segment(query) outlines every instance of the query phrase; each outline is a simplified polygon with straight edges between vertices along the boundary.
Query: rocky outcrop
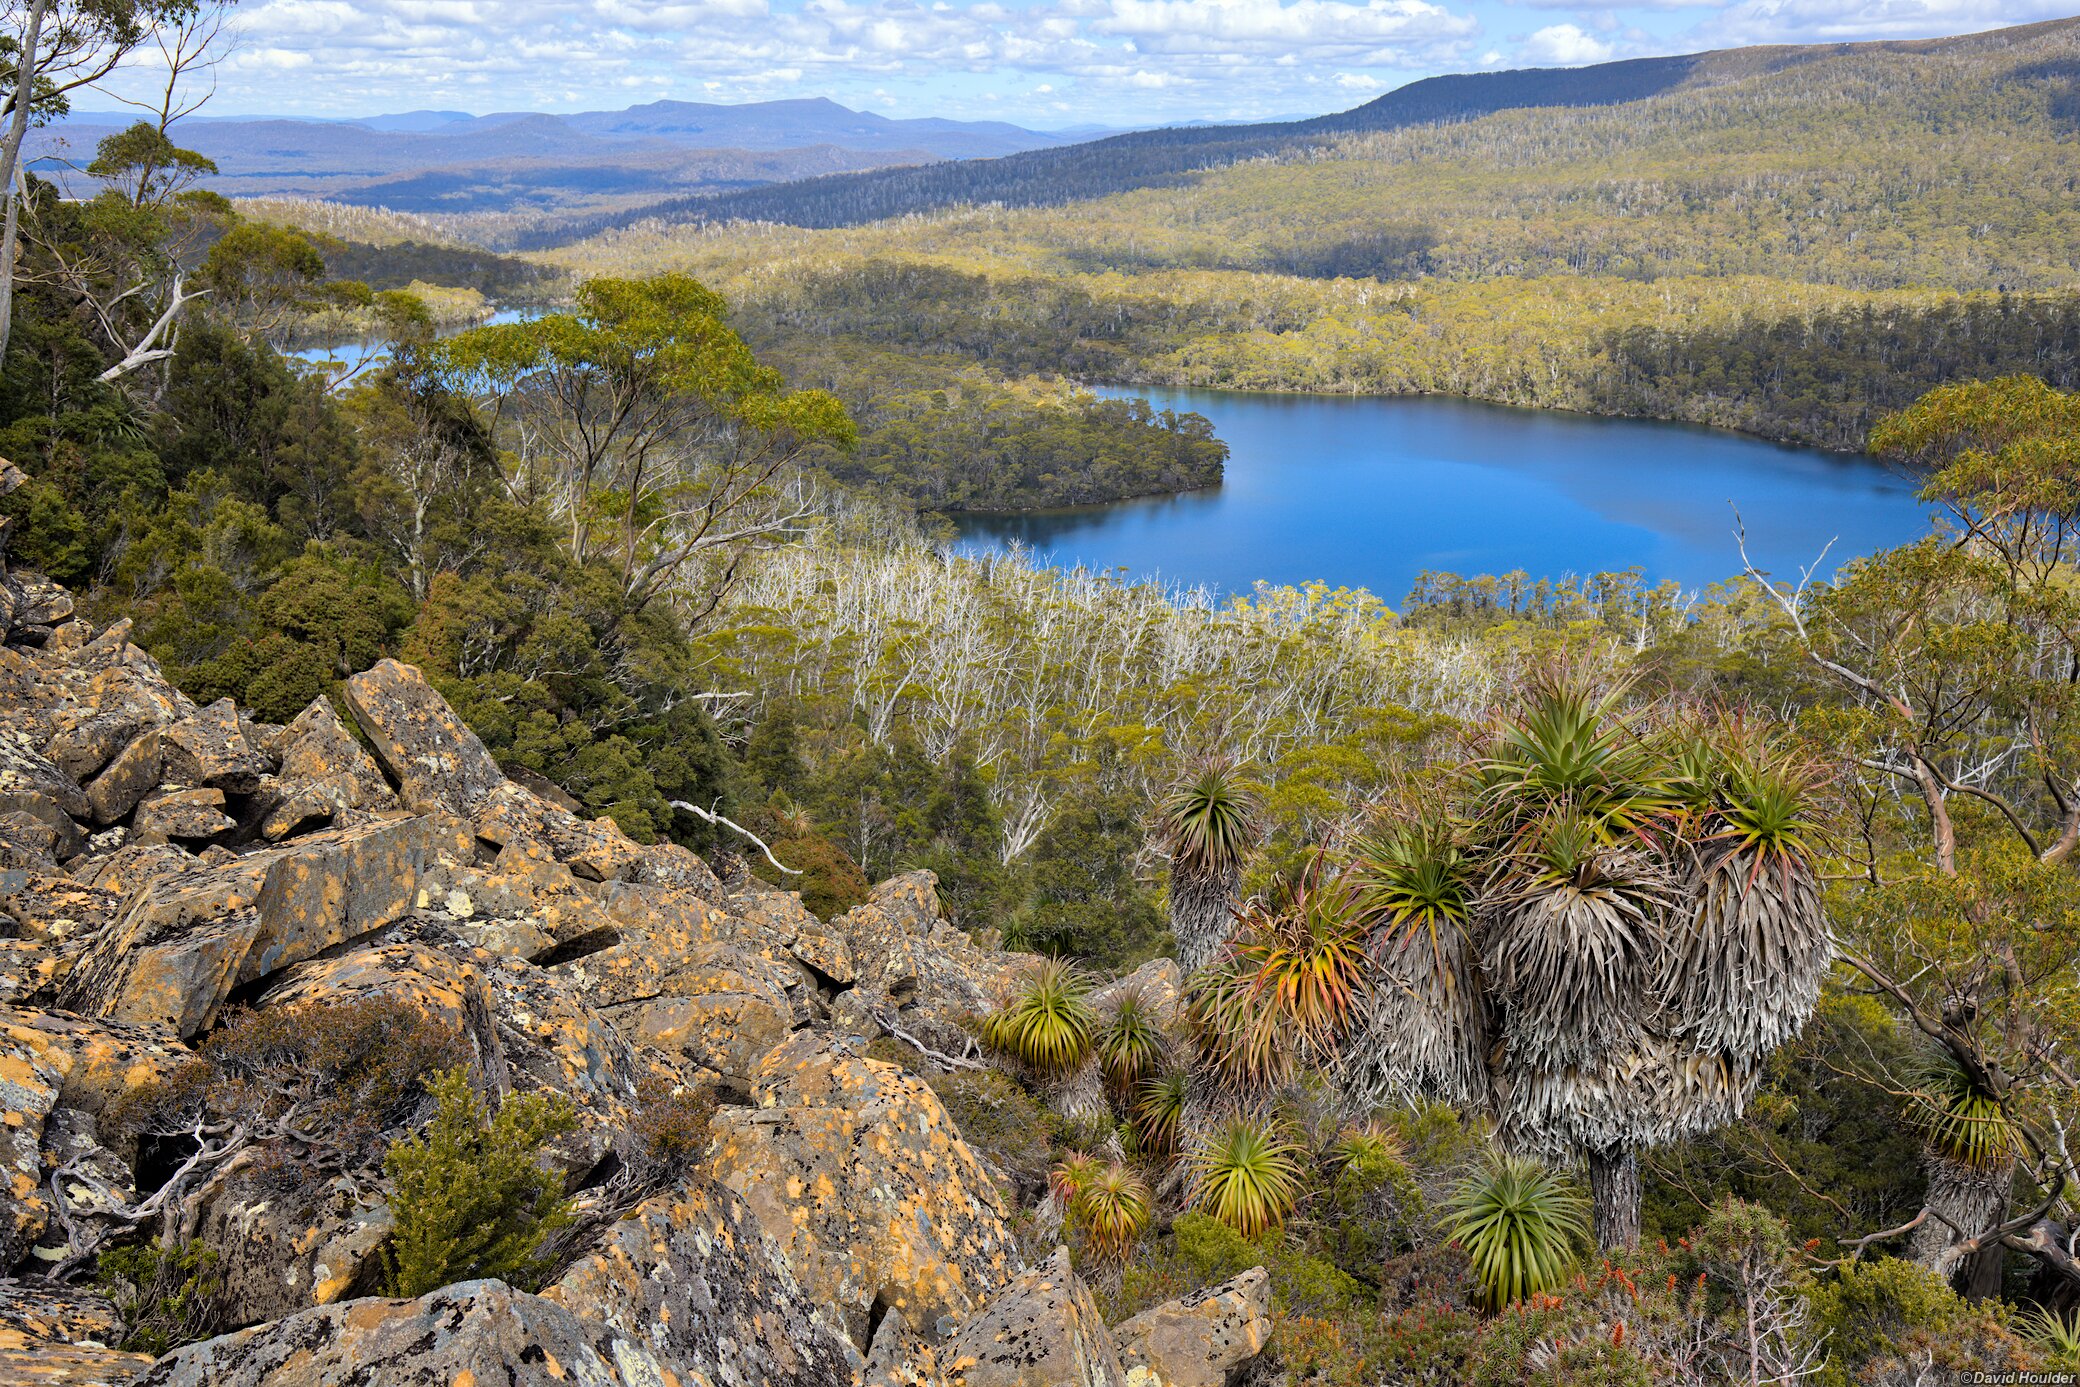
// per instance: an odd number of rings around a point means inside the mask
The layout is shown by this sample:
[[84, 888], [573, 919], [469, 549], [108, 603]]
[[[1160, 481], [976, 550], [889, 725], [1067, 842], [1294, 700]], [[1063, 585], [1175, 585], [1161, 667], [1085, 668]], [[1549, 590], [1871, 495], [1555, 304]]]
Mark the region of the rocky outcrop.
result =
[[343, 694], [354, 718], [368, 736], [378, 757], [408, 808], [417, 813], [444, 812], [465, 819], [506, 779], [481, 741], [426, 682], [417, 668], [387, 659], [346, 681]]
[[1149, 1309], [1114, 1327], [1114, 1337], [1132, 1387], [1225, 1387], [1263, 1351], [1271, 1334], [1269, 1277], [1260, 1266], [1230, 1280]]
[[473, 848], [464, 828], [436, 816], [385, 820], [317, 834], [178, 875], [159, 878], [128, 901], [122, 916], [72, 971], [60, 999], [71, 1010], [127, 1021], [169, 1023], [185, 1038], [212, 1024], [230, 991], [400, 919], [412, 907], [419, 878], [442, 854], [467, 858]]
[[[865, 1050], [884, 1033], [947, 1055], [973, 1053], [967, 1026], [1006, 993], [1028, 960], [980, 947], [944, 919], [930, 872], [896, 877], [840, 918], [819, 921], [794, 894], [737, 877], [728, 889], [686, 848], [635, 843], [543, 782], [511, 779], [416, 669], [388, 660], [346, 682], [347, 717], [319, 698], [284, 728], [253, 723], [225, 701], [200, 708], [174, 690], [121, 624], [96, 633], [52, 584], [18, 572], [0, 578], [0, 1276], [84, 1267], [92, 1230], [169, 1227], [207, 1247], [232, 1334], [176, 1351], [142, 1374], [143, 1384], [530, 1383], [826, 1387], [855, 1383], [1120, 1385], [1121, 1360], [1064, 1258], [1025, 1272], [997, 1186], [922, 1078]], [[185, 1124], [141, 1138], [120, 1114], [191, 1083], [234, 1014], [257, 1026], [371, 998], [425, 1018], [488, 1094], [551, 1092], [569, 1101], [577, 1126], [547, 1153], [582, 1214], [542, 1295], [475, 1281], [414, 1300], [375, 1299], [392, 1219], [376, 1136], [329, 1166], [299, 1164], [308, 1129], [214, 1133], [201, 1153]], [[56, 1287], [39, 1310], [0, 1286], [0, 1381], [83, 1383], [129, 1377], [142, 1361], [115, 1351], [107, 1306]], [[692, 1169], [660, 1185], [640, 1153], [648, 1105], [676, 1087], [727, 1104], [679, 1142]], [[1149, 1373], [1209, 1314], [1192, 1305], [1134, 1341]], [[1254, 1331], [1219, 1319], [1199, 1358], [1220, 1361]], [[171, 1189], [165, 1207], [137, 1213], [152, 1190]], [[1175, 971], [1139, 979], [1174, 995]], [[172, 1166], [210, 1159], [164, 1187]]]
[[1125, 1387], [1126, 1373], [1087, 1287], [1072, 1269], [1067, 1249], [1058, 1249], [1044, 1265], [1024, 1273], [992, 1300], [986, 1310], [966, 1323], [936, 1357], [951, 1387]]
[[15, 1387], [123, 1387], [153, 1361], [147, 1356], [120, 1352], [107, 1346], [120, 1329], [113, 1307], [99, 1296], [72, 1288], [0, 1279], [0, 1382]]
[[836, 1309], [854, 1343], [865, 1346], [874, 1309], [897, 1311], [929, 1341], [975, 1311], [1019, 1270], [999, 1193], [927, 1085], [897, 1066], [861, 1056], [845, 1038], [807, 1032], [775, 1050], [760, 1065], [751, 1108], [718, 1113], [709, 1168], [719, 1182], [739, 1193], [813, 1298]]
[[422, 1387], [426, 1384], [495, 1384], [508, 1387], [663, 1387], [676, 1377], [645, 1345], [625, 1334], [543, 1298], [519, 1292], [499, 1281], [473, 1281], [450, 1286], [416, 1300], [356, 1300], [301, 1311], [273, 1323], [196, 1344], [168, 1355], [136, 1378], [136, 1387], [335, 1387], [350, 1382], [359, 1387]]
[[799, 1286], [786, 1262], [735, 1195], [713, 1183], [701, 1182], [645, 1203], [610, 1229], [599, 1250], [572, 1267], [544, 1296], [644, 1343], [661, 1361], [716, 1387], [845, 1387], [861, 1370], [861, 1356], [842, 1331]]

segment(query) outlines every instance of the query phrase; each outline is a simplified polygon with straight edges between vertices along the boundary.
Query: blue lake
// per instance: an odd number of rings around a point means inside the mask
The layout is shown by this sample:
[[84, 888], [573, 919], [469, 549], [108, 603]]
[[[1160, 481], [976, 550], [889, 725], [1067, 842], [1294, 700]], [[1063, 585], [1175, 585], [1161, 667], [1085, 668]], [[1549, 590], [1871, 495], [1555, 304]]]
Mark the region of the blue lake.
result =
[[1136, 389], [1158, 407], [1203, 413], [1232, 450], [1223, 485], [1202, 492], [1053, 511], [956, 516], [962, 551], [988, 553], [1019, 542], [1054, 563], [1123, 568], [1174, 583], [1245, 592], [1255, 580], [1362, 587], [1397, 605], [1423, 570], [1560, 577], [1641, 567], [1649, 578], [1699, 587], [1736, 575], [1742, 566], [1732, 531], [1738, 507], [1756, 563], [1792, 581], [1834, 541], [1822, 569], [1926, 533], [1929, 515], [1912, 481], [1865, 457], [1786, 447], [1721, 430], [1502, 407], [1443, 397], [1336, 397]]

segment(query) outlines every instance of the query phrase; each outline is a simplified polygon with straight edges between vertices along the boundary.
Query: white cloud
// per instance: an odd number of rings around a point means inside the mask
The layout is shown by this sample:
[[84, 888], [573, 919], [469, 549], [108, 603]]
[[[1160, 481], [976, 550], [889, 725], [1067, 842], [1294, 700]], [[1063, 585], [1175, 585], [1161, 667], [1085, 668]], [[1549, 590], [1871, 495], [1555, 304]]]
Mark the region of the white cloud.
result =
[[1578, 66], [1606, 61], [1613, 55], [1613, 46], [1572, 23], [1563, 23], [1544, 27], [1531, 34], [1521, 45], [1520, 55], [1524, 61], [1537, 66]]
[[1022, 92], [1031, 110], [1103, 110], [1119, 121], [1182, 115], [1240, 117], [1319, 106], [1328, 92], [1377, 92], [1423, 72], [1470, 67], [1482, 29], [1474, 8], [1494, 0], [246, 0], [239, 12], [240, 55], [222, 69], [216, 112], [349, 115], [415, 108], [443, 89], [450, 105], [466, 92], [479, 109], [565, 109], [613, 104], [608, 93], [635, 90], [723, 102], [818, 94], [913, 114], [957, 114], [983, 106], [987, 94]]
[[1739, 0], [1688, 34], [1714, 46], [1785, 42], [1799, 43], [1916, 38], [1960, 34], [2072, 15], [2071, 0]]
[[1374, 49], [1396, 43], [1422, 44], [1460, 38], [1474, 31], [1475, 21], [1423, 0], [1291, 0], [1112, 0], [1112, 14], [1093, 26], [1098, 32], [1132, 37], [1154, 52], [1231, 52], [1270, 48], [1282, 53], [1355, 44]]

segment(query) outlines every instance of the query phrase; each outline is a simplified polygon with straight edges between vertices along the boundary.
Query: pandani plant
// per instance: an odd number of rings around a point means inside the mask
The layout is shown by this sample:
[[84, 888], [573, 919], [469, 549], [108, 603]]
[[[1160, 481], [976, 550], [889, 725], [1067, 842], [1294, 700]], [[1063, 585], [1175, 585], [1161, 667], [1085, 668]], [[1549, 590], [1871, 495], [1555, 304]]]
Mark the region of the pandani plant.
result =
[[1143, 1081], [1136, 1096], [1132, 1113], [1132, 1120], [1141, 1149], [1153, 1155], [1170, 1156], [1178, 1151], [1181, 1125], [1190, 1094], [1191, 1080], [1187, 1070], [1179, 1068], [1166, 1071]]
[[1355, 1104], [1423, 1094], [1489, 1114], [1509, 1151], [1587, 1164], [1597, 1239], [1607, 1248], [1638, 1241], [1638, 1151], [1708, 1131], [1738, 1116], [1754, 1093], [1764, 1059], [1809, 1019], [1834, 950], [1815, 875], [1821, 776], [1775, 736], [1740, 719], [1627, 713], [1623, 686], [1598, 690], [1564, 673], [1538, 680], [1522, 713], [1492, 725], [1474, 757], [1440, 794], [1381, 824], [1352, 854], [1370, 937], [1371, 988], [1338, 1070]]
[[1172, 790], [1159, 809], [1157, 837], [1170, 858], [1169, 910], [1181, 971], [1191, 975], [1212, 959], [1229, 937], [1239, 900], [1243, 864], [1261, 834], [1260, 810], [1237, 765], [1225, 759], [1209, 759]]
[[1122, 986], [1095, 1035], [1093, 1048], [1107, 1087], [1116, 1098], [1130, 1099], [1145, 1081], [1160, 1068], [1167, 1050], [1167, 1042], [1162, 1026], [1144, 991], [1138, 986]]
[[1122, 1261], [1149, 1226], [1155, 1198], [1145, 1180], [1118, 1161], [1099, 1164], [1084, 1173], [1069, 1203], [1070, 1216], [1083, 1231], [1089, 1250], [1100, 1259], [1117, 1262]]
[[1497, 1152], [1461, 1180], [1443, 1205], [1444, 1230], [1467, 1256], [1483, 1307], [1492, 1310], [1562, 1286], [1572, 1271], [1589, 1236], [1586, 1202], [1565, 1176], [1533, 1158]]
[[1059, 1078], [1076, 1070], [1090, 1054], [1098, 1017], [1089, 1001], [1090, 979], [1064, 960], [1043, 958], [1008, 1002], [985, 1020], [981, 1037], [990, 1048], [1012, 1056], [1044, 1076]]
[[1191, 1151], [1189, 1205], [1230, 1226], [1244, 1237], [1253, 1239], [1281, 1225], [1296, 1205], [1301, 1189], [1304, 1153], [1277, 1123], [1239, 1113], [1229, 1116], [1209, 1138]]
[[1936, 1048], [1918, 1064], [1904, 1114], [1906, 1123], [1921, 1138], [1927, 1182], [1924, 1197], [1927, 1214], [1910, 1241], [1907, 1255], [1925, 1266], [1945, 1265], [1960, 1228], [1980, 1229], [1997, 1224], [2005, 1211], [2017, 1161], [2027, 1153], [2022, 1133], [1999, 1096], [1946, 1048]]

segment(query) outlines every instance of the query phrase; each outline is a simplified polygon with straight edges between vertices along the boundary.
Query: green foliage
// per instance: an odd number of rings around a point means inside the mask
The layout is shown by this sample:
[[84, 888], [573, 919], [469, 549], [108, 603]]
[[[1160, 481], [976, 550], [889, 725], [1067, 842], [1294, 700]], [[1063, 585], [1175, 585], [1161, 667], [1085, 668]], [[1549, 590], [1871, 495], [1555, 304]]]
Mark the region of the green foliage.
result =
[[1080, 1065], [1090, 1052], [1098, 1017], [1089, 1002], [1090, 980], [1066, 960], [1040, 959], [1009, 1001], [987, 1019], [982, 1032], [985, 1043], [1048, 1076], [1062, 1076]]
[[1580, 1249], [1588, 1241], [1587, 1202], [1566, 1176], [1528, 1158], [1498, 1154], [1464, 1178], [1446, 1202], [1444, 1228], [1470, 1259], [1485, 1305], [1492, 1310], [1560, 1286], [1575, 1265]]
[[1145, 1180], [1125, 1166], [1114, 1161], [1078, 1175], [1074, 1182], [1068, 1213], [1082, 1233], [1091, 1252], [1102, 1260], [1122, 1262], [1149, 1226], [1155, 1198]]
[[1846, 1387], [1857, 1379], [1881, 1380], [1876, 1374], [1916, 1362], [1950, 1371], [2016, 1365], [2019, 1345], [1999, 1305], [1972, 1305], [1936, 1276], [1906, 1260], [1887, 1258], [1850, 1264], [1809, 1292], [1816, 1333], [1825, 1333], [1831, 1353], [1820, 1380], [1824, 1387]]
[[934, 354], [905, 355], [790, 334], [759, 339], [790, 378], [824, 384], [842, 398], [861, 428], [856, 450], [818, 453], [816, 463], [841, 484], [878, 486], [927, 512], [1002, 511], [1084, 504], [1145, 495], [1168, 494], [1218, 484], [1228, 451], [1202, 416], [1154, 410], [1146, 401], [1099, 398], [1071, 387], [1032, 380], [997, 381], [980, 368]]
[[577, 1120], [566, 1099], [536, 1095], [508, 1095], [494, 1116], [487, 1114], [463, 1067], [437, 1076], [430, 1085], [439, 1107], [427, 1130], [389, 1148], [383, 1170], [392, 1185], [395, 1228], [386, 1257], [390, 1293], [413, 1298], [458, 1281], [495, 1277], [527, 1291], [538, 1290], [550, 1268], [540, 1255], [544, 1238], [571, 1222], [572, 1204], [562, 1196], [562, 1175], [539, 1164], [543, 1146], [574, 1127]]
[[2005, 1171], [2023, 1152], [2023, 1142], [1998, 1097], [1983, 1090], [1947, 1050], [1931, 1054], [1922, 1066], [1917, 1087], [1907, 1101], [1906, 1119], [1923, 1137], [1930, 1149], [1953, 1163], [1982, 1171]]
[[1187, 1156], [1191, 1180], [1188, 1204], [1231, 1228], [1244, 1238], [1254, 1238], [1282, 1224], [1293, 1209], [1302, 1189], [1301, 1151], [1276, 1124], [1238, 1115], [1230, 1118]]
[[1268, 1013], [1271, 1020], [1257, 1024], [1264, 1030], [1280, 1033], [1287, 1048], [1304, 1047], [1319, 1057], [1333, 1054], [1370, 988], [1369, 923], [1362, 909], [1358, 879], [1332, 870], [1324, 854], [1316, 854], [1296, 879], [1275, 882], [1273, 907], [1256, 904], [1242, 912], [1233, 946], [1239, 974], [1247, 978], [1248, 1005]]
[[805, 813], [781, 811], [770, 815], [777, 827], [768, 842], [775, 858], [800, 875], [780, 873], [761, 853], [752, 868], [759, 877], [800, 892], [805, 909], [821, 919], [833, 919], [867, 900], [872, 883], [839, 844], [817, 829]]
[[1159, 808], [1160, 833], [1171, 855], [1173, 869], [1205, 877], [1236, 871], [1259, 834], [1259, 813], [1254, 797], [1234, 764], [1217, 759], [1201, 766], [1175, 789]]
[[1116, 1096], [1131, 1096], [1139, 1092], [1160, 1067], [1167, 1051], [1166, 1038], [1143, 990], [1131, 986], [1121, 991], [1096, 1031], [1093, 1047], [1108, 1086]]
[[1924, 1187], [1921, 1141], [1910, 1124], [1901, 1122], [1900, 1102], [1876, 1076], [1913, 1073], [1914, 1047], [1882, 1005], [1872, 998], [1829, 989], [1799, 1039], [1770, 1057], [1758, 1095], [1741, 1121], [1654, 1155], [1653, 1166], [1664, 1176], [1647, 1184], [1643, 1215], [1643, 1233], [1674, 1241], [1728, 1194], [1767, 1206], [1788, 1222], [1798, 1240], [1817, 1239], [1829, 1257], [1842, 1254], [1834, 1240], [1858, 1231], [1844, 1228], [1840, 1209], [1856, 1208], [1870, 1227], [1896, 1227], [1919, 1211]]
[[198, 1240], [167, 1246], [152, 1240], [104, 1250], [97, 1257], [96, 1286], [114, 1308], [119, 1328], [111, 1346], [125, 1352], [161, 1356], [184, 1345], [212, 1337], [225, 1327], [226, 1316], [216, 1250]]
[[1167, 1240], [1148, 1246], [1125, 1269], [1116, 1299], [1107, 1295], [1107, 1319], [1115, 1322], [1150, 1306], [1232, 1278], [1262, 1265], [1270, 1277], [1274, 1314], [1281, 1318], [1294, 1314], [1356, 1315], [1369, 1307], [1365, 1287], [1327, 1261], [1310, 1254], [1287, 1234], [1274, 1229], [1252, 1240], [1204, 1212], [1189, 1210], [1176, 1215]]
[[1156, 1155], [1167, 1156], [1176, 1154], [1181, 1121], [1189, 1100], [1191, 1080], [1188, 1071], [1173, 1068], [1144, 1080], [1136, 1093], [1132, 1113], [1132, 1120], [1141, 1148]]
[[2022, 1327], [2024, 1333], [2045, 1359], [2048, 1368], [2070, 1372], [2080, 1368], [2080, 1325], [2072, 1317], [2039, 1307], [2023, 1318]]

